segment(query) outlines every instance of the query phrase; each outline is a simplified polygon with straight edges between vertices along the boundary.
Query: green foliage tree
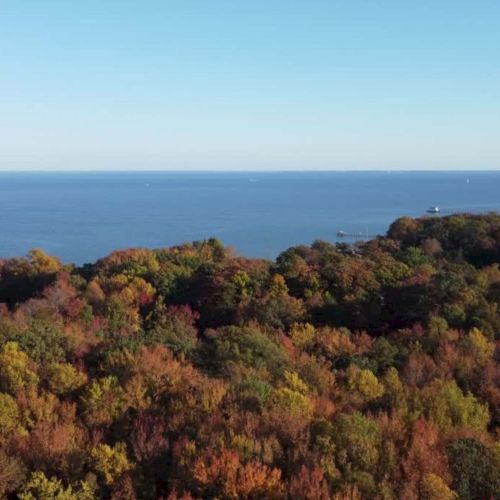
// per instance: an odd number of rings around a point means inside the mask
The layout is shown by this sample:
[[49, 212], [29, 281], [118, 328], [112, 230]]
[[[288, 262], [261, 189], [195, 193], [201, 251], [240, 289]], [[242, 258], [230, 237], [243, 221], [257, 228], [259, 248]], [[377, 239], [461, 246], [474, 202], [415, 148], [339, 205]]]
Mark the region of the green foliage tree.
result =
[[108, 376], [98, 379], [94, 379], [86, 389], [81, 398], [82, 411], [86, 421], [90, 425], [109, 425], [121, 414], [124, 409], [125, 400], [124, 399], [124, 392], [116, 377], [112, 376]]
[[181, 353], [188, 356], [193, 354], [197, 346], [198, 340], [198, 331], [194, 324], [198, 317], [189, 307], [166, 307], [162, 305], [158, 307], [153, 316], [154, 321], [150, 321], [151, 327], [147, 329], [144, 335], [146, 344], [151, 345], [160, 344], [164, 345], [170, 349], [175, 353]]
[[210, 343], [206, 346], [207, 350], [204, 356], [211, 371], [226, 372], [231, 371], [231, 367], [237, 365], [265, 369], [277, 374], [285, 367], [287, 360], [285, 354], [278, 344], [256, 327], [238, 327], [232, 326], [217, 329], [206, 333]]
[[489, 498], [496, 498], [500, 493], [500, 472], [489, 450], [478, 440], [471, 438], [460, 438], [452, 441], [448, 444], [447, 449], [448, 457], [453, 475], [453, 487], [461, 499], [473, 500], [477, 500]]
[[65, 361], [67, 353], [70, 349], [69, 341], [62, 331], [59, 325], [51, 323], [51, 321], [34, 319], [30, 324], [27, 330], [19, 330], [12, 340], [16, 341], [21, 349], [29, 355], [31, 359], [40, 364], [59, 362]]
[[428, 414], [432, 421], [444, 432], [449, 431], [452, 427], [469, 428], [484, 432], [490, 419], [490, 414], [487, 405], [482, 404], [470, 393], [465, 395], [457, 385], [455, 381], [445, 381], [437, 379], [433, 382], [425, 389], [426, 399], [425, 403]]
[[374, 494], [375, 482], [375, 476], [380, 457], [380, 452], [382, 440], [382, 434], [377, 423], [359, 412], [355, 412], [351, 414], [341, 414], [336, 418], [334, 440], [336, 451], [335, 455], [338, 468], [342, 471], [347, 482], [356, 484], [366, 495]]

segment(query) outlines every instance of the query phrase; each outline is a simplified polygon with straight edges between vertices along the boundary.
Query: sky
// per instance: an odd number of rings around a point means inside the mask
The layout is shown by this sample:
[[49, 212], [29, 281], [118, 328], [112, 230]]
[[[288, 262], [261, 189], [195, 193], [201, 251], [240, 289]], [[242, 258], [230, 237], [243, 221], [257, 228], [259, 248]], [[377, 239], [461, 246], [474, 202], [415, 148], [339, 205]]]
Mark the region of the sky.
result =
[[254, 0], [102, 1], [0, 0], [0, 170], [239, 170], [500, 169], [500, 0]]

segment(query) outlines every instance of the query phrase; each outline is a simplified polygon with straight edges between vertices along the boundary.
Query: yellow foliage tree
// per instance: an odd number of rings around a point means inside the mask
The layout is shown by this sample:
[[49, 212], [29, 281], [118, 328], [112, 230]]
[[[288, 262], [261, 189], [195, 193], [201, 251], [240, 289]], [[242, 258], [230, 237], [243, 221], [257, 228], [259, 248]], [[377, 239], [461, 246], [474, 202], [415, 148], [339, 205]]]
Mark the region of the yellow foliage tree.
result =
[[384, 394], [384, 387], [370, 369], [361, 369], [355, 365], [350, 365], [347, 371], [348, 385], [349, 390], [353, 391], [363, 398], [366, 401], [376, 399]]
[[312, 343], [314, 339], [316, 332], [314, 326], [309, 323], [295, 323], [291, 325], [290, 336], [295, 346], [299, 348], [299, 349], [303, 349]]
[[14, 430], [18, 428], [19, 410], [17, 403], [10, 395], [4, 393], [0, 393], [0, 448], [4, 441]]
[[477, 361], [479, 363], [484, 363], [491, 358], [495, 350], [495, 344], [489, 341], [483, 333], [478, 328], [474, 328], [468, 333], [467, 343], [467, 347], [472, 355]]
[[312, 413], [313, 405], [307, 394], [308, 392], [308, 387], [300, 378], [296, 372], [285, 372], [285, 379], [287, 383], [287, 387], [281, 387], [274, 390], [270, 398], [271, 405], [291, 413], [291, 414], [308, 416]]
[[286, 284], [285, 278], [280, 274], [275, 274], [272, 279], [271, 285], [270, 288], [271, 295], [276, 296], [287, 295], [289, 290]]
[[61, 268], [61, 262], [56, 257], [50, 256], [40, 249], [32, 249], [28, 254], [29, 260], [36, 272], [46, 274], [52, 274], [58, 272]]
[[408, 409], [407, 396], [407, 390], [401, 381], [398, 372], [395, 367], [390, 367], [384, 376], [382, 381], [385, 388], [385, 396], [389, 401], [391, 406], [394, 410], [398, 410], [401, 414], [405, 415]]
[[82, 373], [77, 371], [70, 363], [52, 363], [47, 368], [46, 373], [47, 381], [49, 388], [53, 393], [62, 395], [77, 389], [86, 383], [86, 376]]
[[31, 362], [27, 354], [20, 350], [16, 342], [7, 342], [0, 353], [0, 390], [13, 394], [20, 390], [38, 385], [38, 375], [30, 368]]
[[428, 473], [423, 476], [421, 483], [421, 498], [424, 500], [454, 500], [458, 499], [458, 495], [446, 485], [442, 478], [432, 473]]
[[75, 490], [69, 485], [66, 489], [61, 481], [55, 477], [47, 478], [43, 472], [38, 471], [33, 473], [28, 481], [24, 486], [18, 496], [19, 500], [91, 500], [95, 498], [92, 488], [88, 482], [81, 481]]
[[117, 443], [113, 448], [106, 444], [101, 444], [91, 450], [91, 458], [93, 463], [93, 467], [96, 472], [104, 481], [107, 486], [111, 485], [124, 473], [131, 469], [132, 467], [127, 458], [126, 445], [123, 443]]

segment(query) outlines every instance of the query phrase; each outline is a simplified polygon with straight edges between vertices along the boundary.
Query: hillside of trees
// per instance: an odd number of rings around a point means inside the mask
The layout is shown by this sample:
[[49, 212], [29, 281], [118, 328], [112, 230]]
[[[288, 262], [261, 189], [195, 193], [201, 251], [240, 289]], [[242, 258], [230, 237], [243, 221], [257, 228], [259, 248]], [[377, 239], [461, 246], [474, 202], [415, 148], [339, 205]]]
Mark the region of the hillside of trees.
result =
[[435, 500], [500, 499], [500, 214], [396, 219], [385, 237], [353, 245], [320, 242], [286, 249], [275, 261], [243, 258], [213, 239], [170, 248], [119, 250], [94, 263], [82, 266], [66, 265], [41, 250], [32, 250], [26, 258], [0, 259], [0, 498], [78, 500], [98, 498], [131, 499], [376, 499]]

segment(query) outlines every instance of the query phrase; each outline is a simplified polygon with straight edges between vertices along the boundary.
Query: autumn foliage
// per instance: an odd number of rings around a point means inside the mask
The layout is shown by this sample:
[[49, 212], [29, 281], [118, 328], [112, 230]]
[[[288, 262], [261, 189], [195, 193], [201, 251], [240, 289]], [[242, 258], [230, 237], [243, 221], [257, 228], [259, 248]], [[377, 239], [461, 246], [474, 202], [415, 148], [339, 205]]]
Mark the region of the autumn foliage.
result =
[[0, 260], [0, 498], [41, 499], [237, 499], [494, 499], [500, 496], [500, 215], [480, 216], [458, 215], [443, 218], [399, 219], [392, 224], [386, 237], [353, 245], [319, 242], [286, 250], [274, 262], [239, 257], [213, 239], [172, 248], [119, 250], [96, 262], [79, 267], [67, 265], [37, 249], [24, 258]]

